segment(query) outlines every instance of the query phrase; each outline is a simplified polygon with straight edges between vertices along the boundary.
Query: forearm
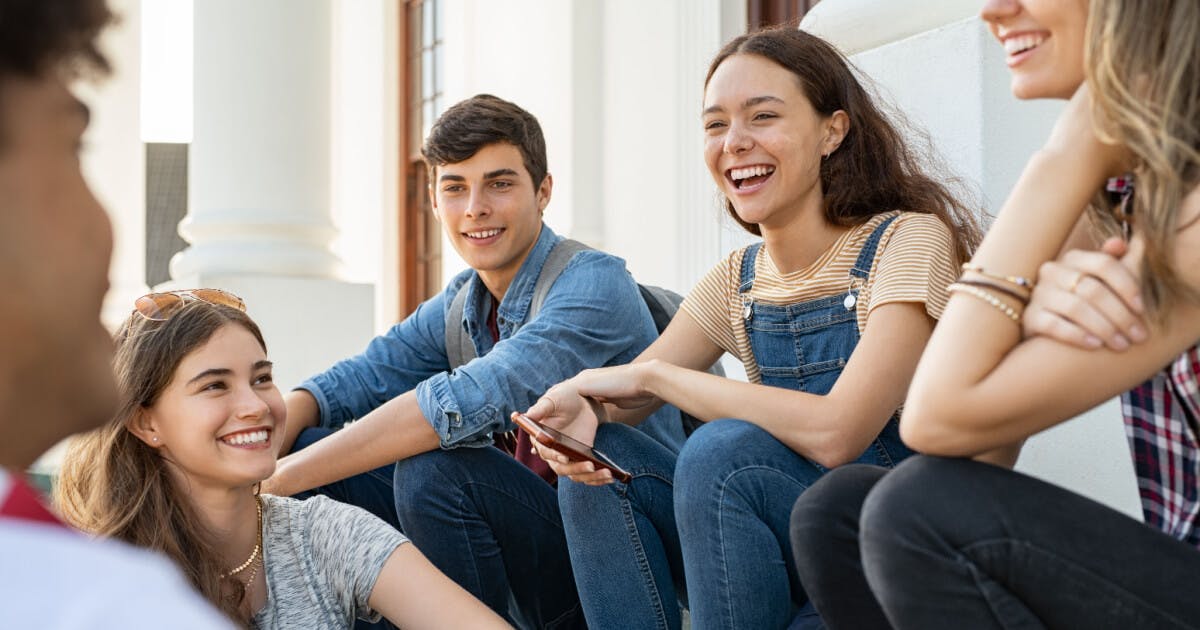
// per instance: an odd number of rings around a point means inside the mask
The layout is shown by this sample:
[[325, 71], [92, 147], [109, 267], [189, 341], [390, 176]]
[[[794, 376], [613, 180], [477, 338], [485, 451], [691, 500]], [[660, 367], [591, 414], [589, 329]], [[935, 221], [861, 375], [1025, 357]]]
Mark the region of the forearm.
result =
[[279, 455], [282, 457], [290, 452], [298, 436], [304, 429], [313, 427], [319, 424], [320, 417], [319, 406], [314, 396], [306, 390], [294, 390], [285, 394], [285, 404], [287, 412]]
[[276, 492], [290, 495], [339, 480], [440, 447], [439, 437], [422, 414], [414, 393], [409, 392], [386, 403], [357, 421], [304, 449], [280, 460], [270, 488]]

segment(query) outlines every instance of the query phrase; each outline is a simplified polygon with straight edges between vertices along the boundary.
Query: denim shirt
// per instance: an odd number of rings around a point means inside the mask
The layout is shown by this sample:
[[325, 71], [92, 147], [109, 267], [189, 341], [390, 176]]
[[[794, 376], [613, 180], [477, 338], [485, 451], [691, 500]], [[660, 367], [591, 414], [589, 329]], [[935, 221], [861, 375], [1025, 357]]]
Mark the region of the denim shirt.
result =
[[[532, 298], [536, 279], [553, 245], [562, 239], [543, 223], [538, 240], [517, 273], [497, 309], [499, 341], [494, 344], [486, 323], [493, 298], [473, 268], [458, 274], [442, 293], [421, 304], [412, 315], [371, 341], [364, 352], [339, 363], [299, 385], [318, 400], [321, 426], [337, 426], [362, 416], [395, 397], [415, 389], [420, 410], [440, 437], [441, 448], [491, 446], [493, 433], [512, 429], [509, 412], [525, 410], [552, 386], [589, 368], [629, 363], [658, 336], [649, 312], [622, 259], [593, 249], [576, 254], [552, 286], [535, 318], [523, 324]], [[445, 316], [458, 290], [467, 291], [462, 320], [479, 357], [450, 372], [445, 344]], [[665, 405], [640, 426], [644, 431], [676, 452], [684, 439], [677, 409]]]

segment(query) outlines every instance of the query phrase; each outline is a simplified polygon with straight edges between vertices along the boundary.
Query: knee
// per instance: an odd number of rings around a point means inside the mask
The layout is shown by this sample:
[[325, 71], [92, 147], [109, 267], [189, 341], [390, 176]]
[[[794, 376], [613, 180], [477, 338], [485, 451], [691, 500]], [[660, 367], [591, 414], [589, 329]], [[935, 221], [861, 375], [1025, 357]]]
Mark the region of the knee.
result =
[[408, 516], [425, 512], [439, 505], [443, 505], [445, 497], [458, 491], [461, 484], [456, 482], [456, 473], [461, 465], [460, 458], [454, 457], [454, 451], [433, 450], [410, 457], [396, 462], [393, 482], [396, 508], [399, 517], [403, 520]]
[[973, 467], [986, 465], [964, 460], [917, 455], [904, 462], [882, 479], [868, 495], [862, 508], [861, 533], [864, 554], [886, 556], [891, 551], [932, 544], [944, 537], [944, 528], [960, 524], [964, 515], [976, 511], [971, 503], [988, 498], [967, 489], [968, 477]]
[[776, 478], [766, 472], [773, 469], [774, 465], [763, 465], [764, 461], [780, 455], [774, 449], [786, 449], [761, 428], [741, 420], [723, 419], [706, 423], [697, 429], [689, 438], [680, 453], [675, 468], [675, 499], [677, 510], [683, 513], [718, 500], [732, 488], [740, 488], [744, 485], [751, 494], [756, 485], [774, 483]]
[[821, 550], [832, 540], [847, 535], [854, 535], [857, 531], [864, 500], [887, 471], [875, 466], [854, 464], [840, 467], [828, 473], [799, 496], [790, 515], [789, 531], [795, 552], [799, 556], [807, 550]]

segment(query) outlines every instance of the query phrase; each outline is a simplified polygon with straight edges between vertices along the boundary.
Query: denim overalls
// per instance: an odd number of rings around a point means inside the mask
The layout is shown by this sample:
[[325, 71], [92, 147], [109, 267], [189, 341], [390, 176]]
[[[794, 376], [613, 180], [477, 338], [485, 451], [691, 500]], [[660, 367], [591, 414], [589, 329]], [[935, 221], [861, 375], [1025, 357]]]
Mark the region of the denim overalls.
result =
[[[679, 603], [687, 599], [694, 630], [785, 627], [814, 628], [820, 623], [799, 587], [788, 532], [790, 513], [799, 495], [827, 472], [754, 424], [735, 418], [707, 422], [692, 433], [677, 456], [635, 428], [617, 423], [601, 424], [594, 444], [633, 474], [633, 482], [596, 488], [560, 479], [559, 498], [575, 576], [588, 621], [593, 627], [656, 630], [680, 627]], [[848, 293], [780, 307], [746, 301], [742, 316], [764, 384], [820, 394], [829, 392], [858, 342], [855, 304], [869, 274], [880, 238], [895, 217], [884, 220], [868, 238], [847, 281]], [[895, 417], [858, 461], [891, 466], [911, 453], [900, 441]], [[754, 261], [760, 249], [756, 244], [743, 253], [740, 292], [747, 294], [754, 280]]]
[[[739, 289], [743, 304], [742, 316], [755, 360], [760, 370], [762, 384], [817, 394], [827, 394], [836, 382], [859, 340], [856, 305], [862, 288], [866, 284], [880, 238], [898, 214], [880, 223], [865, 242], [850, 273], [847, 293], [782, 306], [756, 303], [748, 296], [754, 282], [755, 264], [762, 243], [756, 243], [747, 248], [742, 258]], [[913, 453], [899, 439], [898, 414], [890, 419], [880, 434], [855, 462], [891, 467]]]

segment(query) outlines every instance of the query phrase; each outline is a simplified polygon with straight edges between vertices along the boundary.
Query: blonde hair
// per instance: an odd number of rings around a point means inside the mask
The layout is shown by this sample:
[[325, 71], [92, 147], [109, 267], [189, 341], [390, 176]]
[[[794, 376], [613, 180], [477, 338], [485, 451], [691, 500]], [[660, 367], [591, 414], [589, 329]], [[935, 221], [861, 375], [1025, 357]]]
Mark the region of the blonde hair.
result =
[[[1146, 241], [1142, 272], [1144, 301], [1159, 320], [1177, 299], [1200, 300], [1200, 293], [1181, 281], [1171, 261], [1182, 201], [1200, 180], [1200, 22], [1200, 4], [1195, 0], [1092, 0], [1088, 19], [1085, 58], [1086, 79], [1092, 92], [1097, 130], [1103, 140], [1124, 145], [1135, 155], [1133, 209], [1134, 225]], [[1118, 221], [1111, 213], [1100, 212], [1092, 214], [1111, 235]]]
[[80, 529], [98, 536], [116, 538], [136, 546], [159, 551], [175, 562], [192, 584], [207, 599], [244, 628], [249, 623], [240, 610], [245, 594], [244, 585], [237, 579], [222, 576], [225, 569], [217, 549], [219, 542], [197, 517], [185, 488], [176, 487], [167, 468], [172, 464], [128, 430], [129, 423], [155, 403], [171, 381], [180, 362], [227, 324], [239, 325], [251, 332], [265, 351], [265, 343], [256, 324], [241, 310], [196, 300], [165, 321], [150, 321], [134, 313], [116, 335], [114, 370], [121, 400], [117, 411], [107, 424], [71, 441], [55, 491], [55, 500], [65, 520]]

